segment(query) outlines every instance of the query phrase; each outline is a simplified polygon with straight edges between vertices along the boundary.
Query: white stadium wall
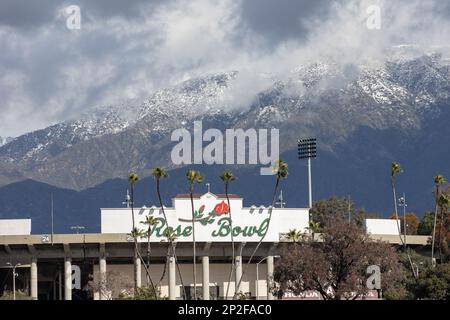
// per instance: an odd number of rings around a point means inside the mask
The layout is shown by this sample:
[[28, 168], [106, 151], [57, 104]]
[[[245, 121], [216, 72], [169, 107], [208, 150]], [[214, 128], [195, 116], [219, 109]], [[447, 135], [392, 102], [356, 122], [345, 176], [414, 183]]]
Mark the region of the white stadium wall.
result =
[[[220, 206], [227, 208], [226, 200], [209, 192], [194, 199], [194, 207], [198, 215], [196, 226], [196, 241], [215, 242], [231, 241], [231, 235], [229, 225], [229, 212], [221, 212]], [[268, 208], [260, 207], [243, 208], [242, 198], [236, 197], [230, 199], [230, 203], [234, 234], [234, 240], [244, 242], [259, 241], [264, 233], [270, 215]], [[309, 222], [309, 210], [305, 208], [274, 208], [264, 242], [278, 242], [281, 235], [286, 233], [293, 228], [306, 233]], [[192, 241], [192, 216], [190, 199], [186, 197], [178, 197], [173, 199], [173, 208], [165, 208], [169, 226], [175, 229], [178, 237], [177, 241], [186, 242]], [[132, 225], [131, 209], [125, 208], [118, 209], [101, 209], [101, 233], [130, 233]], [[152, 215], [159, 220], [151, 241], [158, 242], [164, 239], [164, 230], [166, 226], [162, 211], [153, 205], [152, 208], [135, 208], [134, 213], [136, 226], [144, 229], [143, 221], [147, 215]]]
[[399, 230], [398, 225], [400, 222], [400, 220], [392, 219], [366, 219], [366, 230], [368, 234], [379, 235], [399, 235]]
[[31, 219], [0, 219], [0, 236], [19, 235], [30, 235], [31, 233]]

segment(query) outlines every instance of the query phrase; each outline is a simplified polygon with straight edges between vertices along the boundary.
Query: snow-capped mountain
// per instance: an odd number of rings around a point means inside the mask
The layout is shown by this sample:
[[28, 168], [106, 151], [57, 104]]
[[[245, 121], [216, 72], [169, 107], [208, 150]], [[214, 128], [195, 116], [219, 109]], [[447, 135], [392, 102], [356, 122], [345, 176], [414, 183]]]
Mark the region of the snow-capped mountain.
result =
[[174, 87], [160, 90], [153, 93], [141, 104], [130, 106], [109, 106], [98, 109], [75, 120], [65, 122], [21, 136], [0, 148], [0, 185], [29, 178], [61, 187], [83, 189], [113, 178], [126, 176], [127, 172], [132, 169], [148, 176], [150, 167], [161, 165], [171, 168], [169, 158], [171, 146], [170, 134], [175, 128], [186, 127], [192, 131], [193, 120], [203, 120], [206, 126], [213, 126], [222, 129], [233, 127], [248, 128], [278, 128], [284, 142], [281, 146], [282, 152], [296, 148], [296, 139], [301, 136], [316, 136], [321, 140], [320, 149], [334, 152], [336, 146], [351, 138], [360, 128], [365, 127], [375, 130], [395, 130], [409, 136], [427, 123], [440, 117], [444, 109], [450, 105], [450, 60], [438, 54], [406, 54], [397, 50], [382, 62], [369, 61], [343, 65], [330, 59], [301, 66], [288, 75], [272, 76], [273, 82], [270, 88], [258, 93], [247, 108], [230, 108], [224, 103], [233, 83], [240, 76], [238, 71], [215, 74], [186, 81]]
[[0, 136], [0, 147], [12, 141], [14, 139], [11, 137], [5, 137], [5, 138]]

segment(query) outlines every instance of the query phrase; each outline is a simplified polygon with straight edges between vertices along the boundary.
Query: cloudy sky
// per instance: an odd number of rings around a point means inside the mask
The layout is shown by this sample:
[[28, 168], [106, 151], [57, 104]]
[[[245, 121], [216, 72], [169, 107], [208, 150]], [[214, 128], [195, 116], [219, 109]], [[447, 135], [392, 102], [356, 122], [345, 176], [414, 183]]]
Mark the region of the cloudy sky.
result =
[[[450, 1], [444, 0], [339, 0], [335, 1], [317, 0], [156, 0], [152, 1], [92, 0], [71, 0], [67, 1], [47, 0], [0, 0], [0, 136], [15, 136], [75, 117], [93, 107], [113, 104], [138, 103], [157, 89], [175, 84], [190, 78], [219, 71], [240, 70], [243, 75], [240, 84], [249, 92], [258, 91], [265, 84], [258, 84], [251, 76], [256, 73], [268, 73], [282, 75], [321, 56], [333, 56], [348, 62], [372, 56], [382, 57], [385, 49], [394, 45], [415, 43], [426, 47], [447, 45], [450, 32]], [[64, 9], [71, 5], [78, 5], [81, 11], [81, 30], [68, 29], [65, 22], [69, 17]], [[367, 11], [373, 4], [381, 9], [381, 29], [369, 29], [366, 22], [373, 11]]]

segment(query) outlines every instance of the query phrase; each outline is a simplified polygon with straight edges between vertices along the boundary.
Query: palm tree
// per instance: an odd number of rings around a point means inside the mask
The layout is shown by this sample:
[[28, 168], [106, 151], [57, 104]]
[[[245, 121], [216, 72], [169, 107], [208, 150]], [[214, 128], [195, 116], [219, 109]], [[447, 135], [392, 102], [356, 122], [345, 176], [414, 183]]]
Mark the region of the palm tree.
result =
[[397, 205], [396, 194], [396, 175], [402, 172], [402, 168], [401, 168], [400, 164], [394, 161], [391, 165], [391, 184], [393, 195], [394, 212], [399, 233], [400, 239], [404, 246], [404, 242], [401, 236], [401, 231], [399, 221]]
[[[175, 243], [176, 235], [170, 230], [161, 195], [160, 190], [160, 183], [161, 179], [168, 177], [167, 171], [163, 168], [157, 167], [152, 170], [152, 175], [156, 182], [156, 186], [157, 194], [161, 210], [167, 227], [165, 235], [169, 243], [168, 254], [170, 251], [170, 247], [172, 250], [172, 254], [176, 263], [179, 274], [180, 280], [183, 290], [185, 296], [186, 296], [185, 289], [181, 272], [179, 267], [175, 249]], [[169, 253], [166, 258], [166, 266], [167, 266], [169, 255]], [[160, 281], [160, 283], [163, 278], [165, 273], [165, 268], [163, 271], [163, 275]]]
[[[249, 266], [253, 258], [262, 242], [265, 238], [269, 229], [272, 216], [273, 207], [275, 206], [276, 196], [278, 192], [279, 185], [281, 180], [287, 178], [288, 174], [288, 164], [281, 159], [278, 160], [274, 169], [276, 178], [276, 181], [272, 196], [272, 203], [269, 209], [269, 215], [267, 227], [263, 235], [258, 242], [247, 263], [247, 267]], [[241, 278], [237, 281], [238, 283], [236, 287], [239, 288], [245, 273], [245, 271], [241, 274]], [[235, 293], [233, 299], [235, 299], [237, 293]]]
[[231, 282], [234, 269], [235, 251], [234, 241], [233, 228], [231, 209], [228, 190], [229, 186], [229, 184], [235, 180], [236, 178], [233, 173], [229, 170], [227, 170], [223, 172], [223, 173], [220, 177], [223, 182], [224, 182], [225, 186], [225, 193], [229, 210], [230, 223], [232, 248], [232, 256], [231, 265], [228, 284], [227, 283], [227, 288], [225, 298], [226, 300], [228, 297], [229, 287]]
[[[151, 247], [150, 236], [151, 238], [152, 227], [157, 224], [157, 220], [154, 216], [149, 215], [145, 217], [145, 221], [141, 222], [143, 224], [147, 226], [147, 230], [144, 235], [147, 239], [147, 269], [151, 268], [150, 267]], [[152, 287], [154, 287], [153, 282], [150, 275], [148, 273], [147, 276], [147, 285], [153, 284], [152, 285]]]
[[288, 233], [286, 235], [286, 240], [296, 243], [300, 241], [301, 236], [301, 232], [296, 230], [297, 229], [290, 229]]
[[137, 278], [137, 268], [138, 248], [138, 244], [137, 239], [138, 235], [138, 231], [135, 225], [134, 208], [134, 189], [135, 185], [139, 179], [137, 174], [133, 172], [131, 172], [128, 177], [128, 180], [130, 184], [130, 188], [131, 192], [130, 196], [131, 204], [132, 226], [131, 235], [133, 237], [134, 245], [134, 293], [136, 294], [138, 289]]
[[433, 267], [434, 265], [434, 254], [435, 240], [435, 236], [437, 220], [439, 206], [440, 192], [441, 194], [440, 187], [445, 183], [445, 179], [442, 175], [438, 175], [434, 177], [435, 187], [435, 211], [433, 227], [432, 242], [432, 247], [431, 260]]
[[446, 209], [450, 204], [450, 199], [447, 194], [442, 194], [439, 199], [439, 205], [441, 214], [439, 230], [439, 238], [438, 240], [440, 260], [443, 261], [442, 254], [442, 236], [443, 230], [442, 230], [445, 217], [445, 213]]
[[193, 270], [194, 292], [194, 300], [197, 300], [196, 283], [196, 249], [195, 228], [195, 218], [196, 220], [195, 213], [194, 204], [193, 200], [194, 186], [195, 183], [199, 183], [199, 184], [203, 182], [203, 178], [200, 172], [198, 171], [192, 170], [188, 170], [186, 174], [189, 185], [189, 190], [191, 203], [192, 217], [192, 223], [193, 245]]
[[[402, 238], [398, 214], [397, 202], [396, 197], [396, 175], [404, 171], [402, 169], [400, 165], [400, 164], [394, 161], [391, 165], [391, 184], [393, 196], [394, 212], [396, 220], [396, 222], [399, 234], [400, 241], [404, 247], [413, 274], [416, 279], [418, 277], [416, 270], [412, 261], [411, 256], [409, 252], [406, 247], [406, 241]], [[403, 231], [406, 233], [406, 230]], [[406, 234], [405, 237], [406, 239]]]

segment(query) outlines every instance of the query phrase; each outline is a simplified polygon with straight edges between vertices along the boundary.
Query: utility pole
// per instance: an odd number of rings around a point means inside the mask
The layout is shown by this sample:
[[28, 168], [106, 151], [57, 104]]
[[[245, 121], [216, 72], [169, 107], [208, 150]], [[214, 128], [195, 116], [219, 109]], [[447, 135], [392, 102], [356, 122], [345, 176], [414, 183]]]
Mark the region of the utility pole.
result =
[[312, 184], [311, 161], [312, 158], [316, 158], [317, 154], [317, 138], [310, 138], [306, 139], [298, 139], [298, 155], [299, 159], [308, 159], [308, 198], [308, 202], [309, 208], [312, 208]]
[[283, 194], [282, 190], [280, 190], [280, 194], [278, 200], [275, 204], [278, 205], [280, 205], [280, 208], [284, 208], [284, 205], [287, 203], [282, 200], [284, 200], [283, 198]]
[[399, 206], [402, 206], [403, 208], [403, 216], [404, 222], [403, 220], [404, 236], [404, 242], [403, 240], [405, 251], [406, 249], [406, 232], [407, 228], [406, 217], [406, 208], [407, 206], [405, 193], [403, 193], [403, 196], [399, 198]]
[[129, 191], [129, 189], [127, 189], [127, 191], [126, 198], [124, 202], [121, 203], [127, 206], [126, 207], [126, 208], [130, 208], [131, 202], [131, 197]]
[[51, 244], [53, 245], [54, 226], [54, 206], [53, 197], [53, 193], [51, 193]]
[[15, 280], [18, 275], [16, 272], [16, 268], [22, 264], [20, 263], [16, 263], [18, 264], [13, 265], [9, 262], [5, 263], [10, 266], [12, 268], [13, 274], [13, 300], [16, 300], [16, 280]]

